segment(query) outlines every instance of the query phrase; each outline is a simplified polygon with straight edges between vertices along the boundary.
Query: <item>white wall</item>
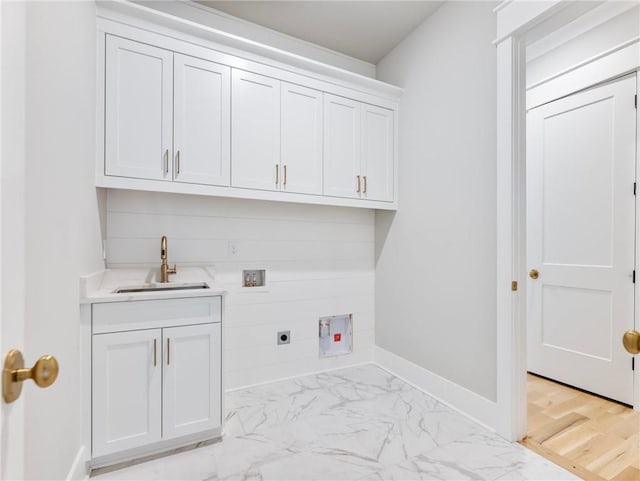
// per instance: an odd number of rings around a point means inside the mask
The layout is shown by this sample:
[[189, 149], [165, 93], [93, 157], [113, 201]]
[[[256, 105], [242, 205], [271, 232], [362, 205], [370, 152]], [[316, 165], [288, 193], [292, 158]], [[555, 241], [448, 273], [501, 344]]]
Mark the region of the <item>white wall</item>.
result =
[[376, 78], [376, 70], [375, 65], [291, 36], [227, 14], [223, 12], [195, 3], [182, 1], [135, 0], [136, 3], [180, 17], [229, 33], [314, 60], [366, 76], [372, 78]]
[[[107, 202], [107, 261], [109, 267], [160, 266], [159, 242], [162, 235], [168, 235], [169, 262], [180, 266], [214, 265], [217, 284], [228, 289], [224, 336], [227, 389], [371, 360], [374, 332], [374, 213], [370, 210], [129, 191], [109, 190]], [[340, 358], [318, 360], [318, 317], [354, 313], [354, 353]], [[241, 269], [266, 269], [267, 292], [249, 292], [241, 287]], [[291, 330], [291, 345], [276, 346], [276, 333], [282, 330]], [[237, 245], [236, 255], [229, 250], [230, 241]]]
[[49, 353], [56, 356], [60, 365], [60, 374], [55, 384], [47, 389], [39, 389], [31, 383], [25, 386], [25, 478], [30, 479], [65, 479], [81, 446], [80, 371], [79, 276], [101, 269], [101, 239], [97, 193], [93, 186], [95, 137], [95, 5], [91, 2], [26, 2], [26, 88], [25, 273], [26, 278], [25, 359], [30, 366], [41, 354]]
[[405, 88], [400, 107], [399, 142], [399, 209], [396, 213], [376, 212], [376, 345], [491, 400], [496, 398], [496, 51], [491, 43], [497, 30], [492, 2], [449, 2], [440, 8], [377, 65], [378, 79]]

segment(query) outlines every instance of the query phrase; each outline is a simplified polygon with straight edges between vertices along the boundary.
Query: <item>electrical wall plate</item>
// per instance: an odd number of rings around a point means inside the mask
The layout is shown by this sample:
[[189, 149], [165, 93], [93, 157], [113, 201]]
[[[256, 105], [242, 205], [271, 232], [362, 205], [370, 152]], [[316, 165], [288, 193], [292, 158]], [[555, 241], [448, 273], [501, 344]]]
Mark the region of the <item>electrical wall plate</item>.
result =
[[286, 330], [288, 331], [279, 331], [277, 334], [277, 344], [279, 345], [290, 344], [291, 336], [290, 331]]

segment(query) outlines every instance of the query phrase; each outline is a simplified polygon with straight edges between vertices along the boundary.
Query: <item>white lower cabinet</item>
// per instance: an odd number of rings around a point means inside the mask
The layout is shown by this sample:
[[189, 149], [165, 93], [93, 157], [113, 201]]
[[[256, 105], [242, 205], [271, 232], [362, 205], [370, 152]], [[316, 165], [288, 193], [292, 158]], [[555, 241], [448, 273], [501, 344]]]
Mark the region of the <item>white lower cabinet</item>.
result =
[[165, 357], [163, 364], [163, 437], [167, 439], [195, 433], [220, 426], [221, 413], [220, 392], [220, 342], [221, 338], [220, 323], [179, 327], [163, 329], [163, 346]]
[[[129, 313], [144, 320], [150, 328], [116, 332], [109, 332], [103, 313], [94, 307], [92, 345], [92, 459], [142, 448], [174, 439], [220, 429], [222, 422], [221, 374], [221, 342], [220, 301], [206, 302], [199, 298], [190, 308], [188, 302], [166, 301], [135, 301], [110, 304], [107, 313], [121, 313], [124, 319]], [[201, 311], [212, 312], [208, 323], [186, 324], [196, 319], [202, 321]], [[123, 324], [114, 319], [114, 330], [123, 328]]]
[[134, 448], [161, 440], [162, 367], [158, 354], [161, 338], [161, 329], [144, 330], [93, 335], [93, 378], [92, 405], [93, 453], [94, 457]]

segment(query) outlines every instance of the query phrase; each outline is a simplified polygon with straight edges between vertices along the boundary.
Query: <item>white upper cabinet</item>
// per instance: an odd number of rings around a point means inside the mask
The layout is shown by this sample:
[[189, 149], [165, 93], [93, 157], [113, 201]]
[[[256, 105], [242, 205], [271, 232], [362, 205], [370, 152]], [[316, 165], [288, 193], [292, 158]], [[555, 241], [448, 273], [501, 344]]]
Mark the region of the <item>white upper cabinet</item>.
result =
[[356, 198], [360, 195], [362, 180], [360, 176], [360, 150], [361, 146], [360, 121], [360, 102], [324, 93], [324, 194], [332, 196]]
[[239, 70], [233, 68], [232, 75], [232, 186], [252, 189], [277, 190], [282, 179], [280, 168], [280, 81], [272, 78]]
[[173, 179], [178, 182], [228, 186], [230, 182], [230, 67], [187, 56], [175, 54], [174, 61], [174, 136]]
[[394, 157], [395, 151], [394, 138], [395, 132], [393, 111], [353, 100], [325, 94], [324, 127], [324, 195], [382, 201], [394, 201], [395, 169]]
[[156, 180], [171, 180], [170, 164], [172, 152], [173, 94], [172, 72], [173, 52], [117, 37], [106, 36], [105, 115], [105, 175], [131, 177]]
[[335, 77], [329, 72], [319, 75], [312, 70], [290, 68], [265, 57], [239, 55], [237, 50], [226, 51], [225, 45], [208, 44], [206, 38], [197, 43], [167, 26], [164, 34], [130, 25], [98, 19], [98, 30], [105, 36], [98, 53], [101, 60], [97, 73], [98, 99], [96, 186], [225, 197], [395, 210], [397, 206], [397, 107], [401, 89], [344, 72]]
[[362, 130], [361, 172], [362, 176], [362, 197], [370, 200], [385, 201], [394, 201], [394, 111], [366, 104], [362, 104], [361, 108]]
[[281, 82], [281, 159], [282, 181], [280, 185], [281, 190], [289, 192], [309, 194], [322, 194], [323, 130], [323, 99], [322, 92], [293, 84]]

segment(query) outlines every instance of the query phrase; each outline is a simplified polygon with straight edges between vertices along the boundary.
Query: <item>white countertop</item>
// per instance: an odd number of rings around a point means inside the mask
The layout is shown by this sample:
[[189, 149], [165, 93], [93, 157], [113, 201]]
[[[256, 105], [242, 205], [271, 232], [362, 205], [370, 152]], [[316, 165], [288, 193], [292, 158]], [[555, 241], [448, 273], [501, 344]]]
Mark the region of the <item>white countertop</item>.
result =
[[[202, 297], [224, 295], [228, 292], [214, 284], [214, 274], [211, 267], [179, 267], [177, 273], [170, 276], [170, 282], [162, 284], [158, 283], [159, 269], [155, 268], [123, 269], [108, 269], [89, 275], [80, 277], [80, 303], [84, 304], [141, 300], [177, 298]], [[170, 287], [197, 283], [206, 283], [211, 288], [207, 289], [193, 289], [128, 293], [115, 293], [116, 289], [146, 286], [155, 286]]]

